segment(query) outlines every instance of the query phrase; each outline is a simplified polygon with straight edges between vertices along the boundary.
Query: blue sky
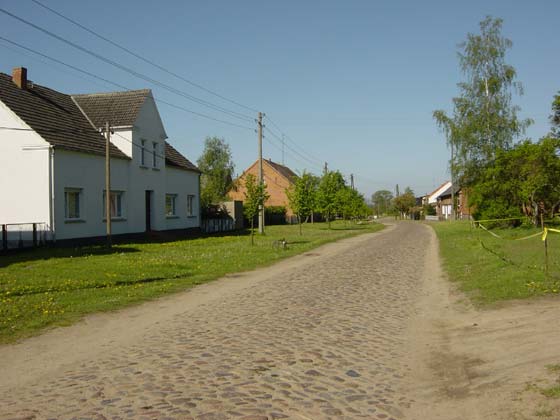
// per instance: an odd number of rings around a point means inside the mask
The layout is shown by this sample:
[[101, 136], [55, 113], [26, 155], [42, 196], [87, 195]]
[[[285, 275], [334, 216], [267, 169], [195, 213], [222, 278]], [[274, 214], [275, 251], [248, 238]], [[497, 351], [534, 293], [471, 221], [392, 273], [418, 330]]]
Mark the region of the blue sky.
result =
[[[265, 124], [279, 136], [277, 126], [289, 136], [284, 160], [293, 170], [319, 173], [324, 161], [347, 176], [354, 173], [356, 187], [368, 197], [374, 190], [411, 186], [417, 195], [428, 192], [448, 178], [448, 149], [431, 116], [434, 109], [450, 110], [452, 97], [457, 94], [456, 83], [462, 80], [457, 61], [457, 44], [464, 40], [468, 32], [478, 32], [478, 23], [487, 15], [504, 18], [503, 34], [514, 42], [506, 60], [518, 70], [518, 80], [524, 84], [525, 96], [513, 98], [522, 109], [521, 116], [536, 120], [526, 136], [537, 140], [549, 130], [548, 118], [552, 97], [560, 88], [560, 51], [558, 47], [557, 23], [560, 7], [558, 0], [534, 1], [356, 1], [175, 1], [106, 1], [84, 2], [39, 0], [67, 16], [196, 83], [248, 107], [266, 113]], [[0, 13], [0, 35], [130, 88], [151, 88], [157, 98], [212, 117], [255, 128], [254, 122], [241, 120], [180, 97], [80, 52]], [[128, 55], [54, 15], [29, 0], [3, 0], [0, 7], [87, 48], [189, 94], [255, 119], [256, 114], [176, 79]], [[201, 155], [205, 136], [221, 136], [230, 144], [238, 173], [257, 159], [257, 138], [254, 131], [212, 121], [160, 104], [159, 108], [171, 142], [193, 162]], [[112, 92], [115, 88], [0, 42], [0, 71], [10, 73], [15, 66], [27, 66], [32, 81], [67, 93]], [[279, 162], [283, 159], [279, 140], [265, 130], [264, 156]]]

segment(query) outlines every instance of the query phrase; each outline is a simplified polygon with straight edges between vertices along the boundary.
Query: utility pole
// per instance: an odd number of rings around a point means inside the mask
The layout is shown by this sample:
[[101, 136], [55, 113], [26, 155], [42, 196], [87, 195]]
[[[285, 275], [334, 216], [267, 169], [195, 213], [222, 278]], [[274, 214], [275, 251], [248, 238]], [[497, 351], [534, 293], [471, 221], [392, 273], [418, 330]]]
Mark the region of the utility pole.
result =
[[106, 224], [107, 245], [110, 249], [112, 245], [112, 237], [111, 214], [110, 194], [111, 188], [110, 158], [110, 135], [111, 135], [109, 123], [110, 122], [106, 122], [105, 126], [106, 148], [106, 155], [105, 176], [106, 186], [105, 184]]
[[457, 218], [455, 206], [455, 196], [454, 189], [455, 191], [454, 176], [454, 169], [453, 154], [454, 150], [453, 146], [453, 142], [451, 142], [451, 158], [450, 162], [451, 182], [451, 203], [452, 215], [451, 213], [452, 220], [456, 220]]
[[352, 174], [350, 174], [351, 185], [351, 189], [354, 190], [354, 175]]
[[328, 164], [326, 161], [324, 164], [324, 174], [327, 174], [328, 172]]
[[[263, 170], [262, 147], [262, 127], [263, 129], [262, 120], [263, 115], [260, 111], [258, 114], [258, 118], [257, 122], [258, 126], [258, 150], [259, 158], [258, 156], [259, 161], [258, 166], [258, 179], [261, 186], [263, 185]], [[258, 229], [260, 234], [264, 234], [264, 202], [259, 206], [258, 223]]]
[[400, 193], [399, 195], [399, 186], [400, 185], [396, 184], [396, 197], [399, 197]]

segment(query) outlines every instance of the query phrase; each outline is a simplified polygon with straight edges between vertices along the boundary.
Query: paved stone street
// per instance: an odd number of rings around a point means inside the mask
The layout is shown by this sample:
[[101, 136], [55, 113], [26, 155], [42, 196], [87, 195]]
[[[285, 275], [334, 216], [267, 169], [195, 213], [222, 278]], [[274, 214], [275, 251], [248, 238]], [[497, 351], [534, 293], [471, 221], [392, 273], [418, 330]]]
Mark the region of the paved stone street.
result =
[[[427, 245], [431, 237], [427, 227], [413, 223], [400, 223], [380, 233], [348, 240], [333, 253], [322, 248], [308, 252], [299, 265], [255, 283], [251, 287], [220, 294], [195, 308], [187, 306], [173, 317], [146, 328], [136, 341], [101, 351], [98, 357], [81, 360], [24, 384], [13, 387], [0, 379], [0, 418], [113, 419], [127, 418], [140, 419], [339, 419], [343, 418], [400, 419], [411, 402], [400, 390], [409, 369], [405, 362], [407, 328], [422, 279]], [[218, 288], [220, 282], [240, 281], [235, 275], [211, 285]]]

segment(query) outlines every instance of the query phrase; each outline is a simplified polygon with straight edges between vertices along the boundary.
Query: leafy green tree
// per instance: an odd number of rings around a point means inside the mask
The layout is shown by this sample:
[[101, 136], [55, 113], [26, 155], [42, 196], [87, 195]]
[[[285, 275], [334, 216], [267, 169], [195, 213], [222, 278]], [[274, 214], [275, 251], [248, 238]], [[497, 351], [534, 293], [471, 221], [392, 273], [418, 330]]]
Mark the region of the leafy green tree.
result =
[[535, 224], [539, 222], [541, 214], [547, 217], [551, 216], [560, 203], [560, 160], [557, 155], [560, 145], [560, 138], [549, 137], [541, 139], [537, 144], [527, 141], [521, 142], [510, 150], [498, 152], [493, 165], [489, 165], [482, 173], [477, 184], [472, 187], [469, 202], [476, 210], [473, 216], [477, 219], [489, 219], [527, 216], [531, 216]]
[[393, 195], [391, 191], [385, 190], [378, 190], [372, 194], [372, 201], [373, 207], [375, 212], [378, 217], [383, 214], [387, 214], [390, 210], [391, 202], [393, 199]]
[[344, 220], [355, 219], [365, 215], [369, 213], [369, 208], [365, 202], [364, 196], [357, 191], [347, 186], [345, 186], [338, 191], [336, 195], [337, 207], [338, 210], [341, 214]]
[[264, 183], [258, 182], [253, 174], [248, 174], [245, 179], [245, 190], [244, 212], [245, 216], [250, 220], [251, 228], [251, 244], [254, 245], [254, 220], [260, 209], [262, 206], [264, 209], [264, 204], [269, 197], [268, 193], [266, 191], [266, 187]]
[[336, 198], [338, 191], [345, 187], [345, 182], [342, 174], [338, 171], [327, 171], [321, 178], [318, 186], [317, 195], [317, 207], [328, 221], [329, 229], [330, 229], [332, 220], [337, 213], [338, 209], [338, 202]]
[[448, 116], [443, 110], [434, 111], [433, 115], [438, 125], [444, 132], [453, 157], [450, 162], [452, 178], [456, 175], [460, 177], [463, 185], [471, 185], [475, 183], [480, 172], [495, 159], [498, 152], [510, 148], [515, 140], [521, 136], [532, 122], [530, 119], [520, 120], [517, 115], [519, 107], [512, 105], [512, 90], [521, 95], [523, 91], [521, 83], [515, 81], [516, 75], [515, 69], [505, 61], [506, 51], [512, 47], [512, 42], [501, 34], [503, 20], [487, 16], [480, 24], [480, 34], [468, 34], [465, 42], [460, 45], [459, 60], [461, 69], [466, 77], [466, 81], [458, 84], [461, 95], [453, 99], [453, 114]]
[[298, 219], [300, 236], [302, 234], [302, 224], [303, 220], [311, 215], [315, 206], [316, 197], [316, 190], [317, 184], [315, 178], [311, 174], [304, 172], [301, 177], [297, 178], [293, 186], [285, 191], [286, 192], [289, 202], [290, 207], [296, 215]]
[[552, 105], [552, 114], [550, 117], [552, 128], [552, 132], [551, 134], [553, 137], [560, 138], [560, 92], [555, 95]]
[[395, 208], [402, 217], [410, 213], [412, 208], [416, 206], [416, 199], [412, 190], [408, 186], [404, 193], [398, 196], [393, 199], [393, 204]]
[[232, 183], [234, 170], [234, 166], [229, 145], [222, 139], [215, 137], [207, 137], [205, 140], [205, 145], [203, 153], [197, 161], [197, 165], [202, 172], [201, 179], [201, 193], [200, 191], [201, 206], [206, 207], [210, 204], [219, 202], [224, 200]]

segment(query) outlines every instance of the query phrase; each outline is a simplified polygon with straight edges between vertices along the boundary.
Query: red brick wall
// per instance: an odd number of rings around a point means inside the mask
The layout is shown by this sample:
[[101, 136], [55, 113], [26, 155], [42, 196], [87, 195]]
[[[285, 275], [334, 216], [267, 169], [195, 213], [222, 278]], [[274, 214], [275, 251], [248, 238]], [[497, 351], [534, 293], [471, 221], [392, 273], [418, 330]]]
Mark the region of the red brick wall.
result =
[[[275, 170], [272, 166], [268, 164], [266, 160], [263, 160], [263, 176], [266, 186], [266, 190], [270, 197], [266, 202], [264, 206], [285, 206], [287, 210], [287, 216], [293, 215], [293, 213], [289, 207], [289, 203], [285, 191], [292, 183]], [[253, 174], [258, 180], [258, 165], [256, 161], [254, 164], [245, 171], [243, 175], [236, 180], [236, 187], [229, 192], [230, 199], [245, 201], [245, 178], [248, 173]]]

